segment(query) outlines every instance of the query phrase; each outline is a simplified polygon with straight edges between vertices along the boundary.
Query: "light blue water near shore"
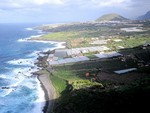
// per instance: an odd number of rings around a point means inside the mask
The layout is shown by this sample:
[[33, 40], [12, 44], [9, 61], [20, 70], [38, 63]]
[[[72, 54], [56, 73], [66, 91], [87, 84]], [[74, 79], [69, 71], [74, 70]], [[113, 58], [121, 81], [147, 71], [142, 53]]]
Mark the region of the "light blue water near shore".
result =
[[47, 48], [51, 48], [55, 46], [53, 44], [34, 42], [20, 42], [17, 40], [27, 38], [35, 35], [39, 35], [42, 33], [37, 31], [26, 29], [34, 26], [36, 25], [22, 24], [0, 24], [0, 113], [41, 113], [44, 105], [44, 93], [36, 76], [32, 76], [32, 72], [38, 71], [37, 70], [38, 66], [37, 68], [34, 64], [36, 61], [37, 56], [38, 52], [43, 50]]

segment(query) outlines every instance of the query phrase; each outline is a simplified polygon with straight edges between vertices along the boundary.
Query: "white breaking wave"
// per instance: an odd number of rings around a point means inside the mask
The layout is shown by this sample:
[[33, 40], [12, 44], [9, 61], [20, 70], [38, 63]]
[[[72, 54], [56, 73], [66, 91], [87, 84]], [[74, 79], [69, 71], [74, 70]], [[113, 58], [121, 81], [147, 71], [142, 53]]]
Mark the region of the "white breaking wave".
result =
[[14, 69], [13, 72], [15, 75], [19, 77], [20, 76], [27, 76], [25, 77], [32, 76], [34, 74], [31, 74], [35, 72], [39, 70], [38, 69], [35, 65], [34, 68], [28, 67], [24, 68], [26, 67], [18, 68]]
[[[51, 41], [37, 40], [35, 39], [34, 41], [34, 38], [40, 37], [44, 34], [40, 35], [36, 35], [28, 37], [29, 38], [18, 39], [18, 42], [34, 42], [43, 43], [56, 44], [56, 47], [54, 48], [65, 48], [65, 46], [63, 44], [67, 43], [65, 42], [61, 42]], [[32, 40], [31, 41], [31, 39], [32, 39]]]
[[[15, 89], [24, 79], [24, 77], [23, 76], [19, 76], [19, 78], [18, 76], [16, 80], [16, 77], [10, 77], [6, 79], [8, 79], [13, 83], [8, 84], [10, 85], [4, 86], [3, 85], [3, 89], [1, 93], [0, 91], [0, 97], [4, 97], [8, 95], [15, 90]], [[7, 76], [6, 74], [5, 76]]]
[[24, 28], [29, 31], [33, 30], [33, 28]]
[[22, 39], [18, 39], [18, 42], [26, 42], [32, 38], [24, 38]]
[[37, 90], [38, 94], [38, 97], [34, 103], [33, 103], [35, 107], [32, 109], [33, 110], [28, 113], [44, 113], [42, 111], [46, 103], [45, 104], [46, 100], [45, 99], [45, 95], [40, 83], [40, 82], [37, 78], [36, 80], [38, 84], [37, 88], [38, 92]]
[[32, 52], [32, 53], [27, 55], [27, 57], [32, 57], [37, 58], [38, 56], [38, 54], [39, 56], [41, 51], [36, 51]]
[[34, 35], [26, 38], [22, 38], [17, 40], [19, 42], [34, 42], [31, 40], [30, 39], [41, 37], [43, 34], [39, 34], [41, 35]]
[[[3, 88], [2, 92], [0, 92], [0, 97], [4, 97], [10, 94], [14, 91], [15, 91], [15, 90], [19, 85], [19, 84], [23, 85], [22, 84], [25, 79], [25, 78], [29, 77], [33, 75], [32, 73], [36, 72], [37, 70], [38, 72], [37, 66], [34, 66], [34, 68], [28, 67], [24, 68], [26, 67], [20, 68], [16, 68], [11, 71], [13, 72], [7, 73], [12, 76], [9, 76], [10, 81], [12, 81], [12, 83], [8, 84], [10, 85], [4, 86], [2, 86], [7, 88]], [[0, 77], [4, 78], [8, 76], [9, 75], [0, 75]], [[30, 86], [30, 88], [34, 88], [31, 86], [31, 83], [28, 87]]]
[[4, 78], [5, 80], [7, 78], [6, 75], [2, 74], [0, 74], [0, 78]]
[[1, 91], [0, 93], [0, 97], [4, 97], [10, 94], [10, 93], [14, 90], [10, 88], [8, 89], [3, 89], [2, 93]]
[[34, 59], [16, 59], [6, 62], [10, 64], [16, 65], [29, 66], [34, 66]]
[[38, 33], [41, 34], [44, 32], [42, 30], [38, 30]]

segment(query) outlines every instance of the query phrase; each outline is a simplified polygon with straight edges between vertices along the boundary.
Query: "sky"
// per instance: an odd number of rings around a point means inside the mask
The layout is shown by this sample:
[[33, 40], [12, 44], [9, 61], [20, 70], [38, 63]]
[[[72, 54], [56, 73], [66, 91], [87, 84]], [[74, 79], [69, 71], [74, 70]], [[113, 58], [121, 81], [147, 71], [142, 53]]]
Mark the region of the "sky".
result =
[[50, 23], [67, 22], [90, 21], [96, 19], [104, 14], [111, 13], [116, 13], [121, 15], [127, 18], [132, 19], [144, 14], [148, 11], [150, 10], [150, 0], [0, 0], [0, 23], [26, 23], [31, 22], [29, 23], [44, 22]]

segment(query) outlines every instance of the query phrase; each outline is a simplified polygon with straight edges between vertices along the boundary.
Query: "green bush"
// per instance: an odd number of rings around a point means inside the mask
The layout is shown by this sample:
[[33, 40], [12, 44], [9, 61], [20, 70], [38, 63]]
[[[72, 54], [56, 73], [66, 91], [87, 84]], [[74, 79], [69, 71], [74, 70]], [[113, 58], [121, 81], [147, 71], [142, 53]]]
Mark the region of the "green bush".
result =
[[98, 86], [102, 87], [104, 86], [100, 83], [94, 82], [92, 82], [88, 80], [77, 80], [79, 81], [75, 81], [72, 83], [73, 89], [78, 89], [85, 88], [93, 86]]

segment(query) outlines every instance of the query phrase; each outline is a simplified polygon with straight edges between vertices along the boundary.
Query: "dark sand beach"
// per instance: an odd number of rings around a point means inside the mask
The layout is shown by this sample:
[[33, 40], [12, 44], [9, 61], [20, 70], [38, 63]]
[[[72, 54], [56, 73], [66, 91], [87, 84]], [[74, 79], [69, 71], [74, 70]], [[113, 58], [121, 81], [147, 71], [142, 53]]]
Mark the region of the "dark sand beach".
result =
[[54, 103], [54, 100], [56, 96], [55, 94], [55, 90], [53, 86], [49, 77], [49, 75], [43, 74], [42, 74], [38, 76], [38, 78], [41, 83], [43, 89], [45, 93], [45, 99], [46, 103], [44, 109], [43, 107], [43, 112], [46, 113], [50, 113], [48, 112], [52, 111]]

